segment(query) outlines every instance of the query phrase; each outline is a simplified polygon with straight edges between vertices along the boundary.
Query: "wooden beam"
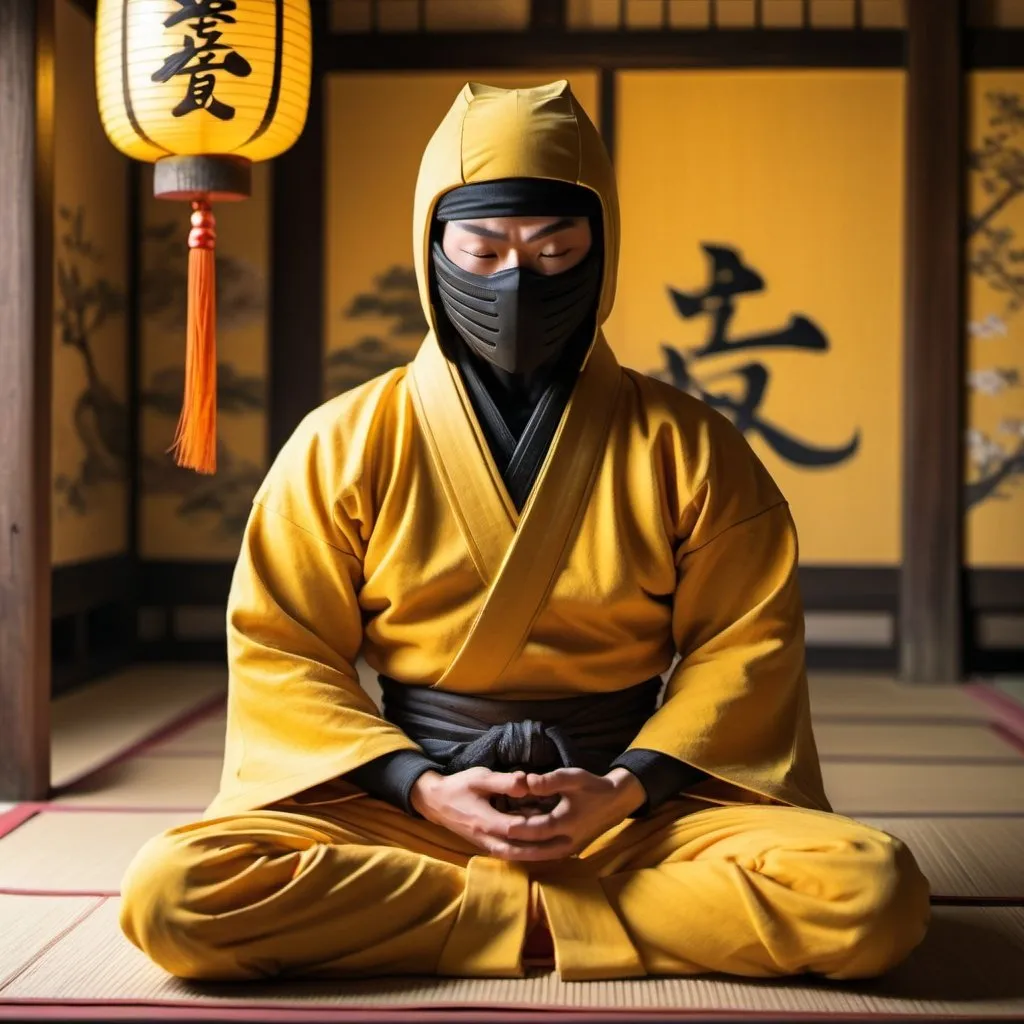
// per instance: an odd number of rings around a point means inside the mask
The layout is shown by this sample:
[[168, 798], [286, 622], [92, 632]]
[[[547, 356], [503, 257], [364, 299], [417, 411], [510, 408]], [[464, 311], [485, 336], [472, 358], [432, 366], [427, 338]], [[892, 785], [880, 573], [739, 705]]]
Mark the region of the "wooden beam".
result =
[[808, 645], [806, 651], [806, 666], [810, 672], [849, 673], [883, 673], [890, 675], [896, 671], [898, 662], [898, 652], [892, 647], [876, 647]]
[[[968, 602], [972, 612], [1004, 612], [1024, 614], [1024, 569], [971, 569], [967, 573]], [[1024, 647], [1024, 635], [1021, 635], [1021, 646]]]
[[799, 569], [799, 580], [805, 611], [862, 612], [897, 612], [899, 600], [899, 570], [895, 568], [860, 566], [812, 566], [802, 565]]
[[962, 9], [959, 1], [909, 0], [907, 41], [906, 266], [906, 318], [904, 372], [904, 423], [903, 566], [901, 576], [900, 633], [901, 673], [906, 682], [953, 683], [963, 674], [962, 540], [963, 432], [963, 288], [964, 160], [962, 46]]
[[615, 72], [604, 68], [599, 74], [599, 122], [598, 127], [613, 166], [616, 164], [617, 91], [617, 82]]
[[49, 789], [51, 393], [52, 356], [54, 36], [53, 0], [7, 0], [0, 4], [0, 236], [0, 438], [0, 754], [0, 801], [44, 799]]
[[443, 70], [493, 68], [593, 68], [616, 70], [636, 68], [721, 68], [740, 67], [821, 68], [902, 67], [904, 59], [904, 32], [897, 30], [858, 31], [717, 29], [713, 31], [615, 31], [429, 33], [323, 34], [323, 68], [329, 72], [380, 70]]
[[224, 606], [228, 598], [234, 564], [230, 562], [167, 562], [151, 561], [143, 563], [139, 600], [141, 606]]
[[52, 572], [51, 613], [53, 618], [85, 612], [103, 605], [132, 602], [135, 598], [134, 579], [135, 572], [132, 557], [127, 553], [98, 559], [55, 567]]
[[[307, 122], [300, 138], [290, 150], [275, 160], [272, 169], [271, 204], [270, 331], [269, 341], [268, 408], [269, 458], [273, 458], [304, 416], [323, 401], [324, 287], [325, 118], [324, 95], [326, 88], [324, 45], [329, 36], [327, 3], [311, 4], [313, 36], [312, 86]], [[366, 37], [358, 37], [360, 46], [371, 41]]]
[[985, 28], [966, 32], [965, 59], [966, 67], [971, 70], [1019, 69], [1024, 68], [1024, 29], [994, 28]]

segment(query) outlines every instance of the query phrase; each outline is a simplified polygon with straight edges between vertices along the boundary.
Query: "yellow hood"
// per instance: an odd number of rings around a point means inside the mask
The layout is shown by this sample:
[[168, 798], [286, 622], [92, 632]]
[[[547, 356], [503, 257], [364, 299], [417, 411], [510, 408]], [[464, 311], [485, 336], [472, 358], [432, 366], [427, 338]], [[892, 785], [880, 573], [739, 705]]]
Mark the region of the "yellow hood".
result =
[[603, 209], [604, 247], [604, 270], [598, 310], [598, 327], [606, 321], [614, 301], [619, 249], [619, 209], [612, 165], [599, 133], [573, 95], [568, 82], [564, 80], [531, 89], [510, 90], [476, 83], [467, 83], [428, 144], [421, 163], [416, 190], [413, 223], [414, 260], [422, 306], [431, 331], [436, 335], [437, 327], [429, 290], [430, 230], [437, 201], [446, 193], [462, 185], [516, 177], [555, 179], [587, 187], [598, 195]]

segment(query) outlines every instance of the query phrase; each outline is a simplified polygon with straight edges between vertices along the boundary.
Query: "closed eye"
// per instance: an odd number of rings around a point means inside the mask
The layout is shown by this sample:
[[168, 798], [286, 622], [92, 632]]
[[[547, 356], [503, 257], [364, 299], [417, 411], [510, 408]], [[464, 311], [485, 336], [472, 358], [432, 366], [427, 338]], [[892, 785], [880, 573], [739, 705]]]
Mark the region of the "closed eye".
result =
[[573, 249], [568, 249], [564, 251], [556, 253], [541, 253], [541, 259], [556, 259], [563, 258], [571, 253]]
[[492, 259], [496, 258], [496, 253], [479, 253], [463, 249], [462, 251], [468, 255], [478, 259]]

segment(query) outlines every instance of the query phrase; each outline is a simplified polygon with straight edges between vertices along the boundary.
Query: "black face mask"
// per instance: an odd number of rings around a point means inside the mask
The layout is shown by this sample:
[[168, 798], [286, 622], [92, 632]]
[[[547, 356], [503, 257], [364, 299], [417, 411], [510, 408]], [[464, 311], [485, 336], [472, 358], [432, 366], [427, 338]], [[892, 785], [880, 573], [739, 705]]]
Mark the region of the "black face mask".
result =
[[544, 275], [525, 268], [513, 268], [488, 276], [474, 274], [461, 269], [448, 258], [437, 241], [432, 246], [433, 264], [440, 301], [451, 323], [474, 352], [495, 366], [513, 374], [529, 374], [559, 358], [571, 338], [596, 307], [600, 283], [600, 262], [594, 249], [574, 268], [555, 275]]

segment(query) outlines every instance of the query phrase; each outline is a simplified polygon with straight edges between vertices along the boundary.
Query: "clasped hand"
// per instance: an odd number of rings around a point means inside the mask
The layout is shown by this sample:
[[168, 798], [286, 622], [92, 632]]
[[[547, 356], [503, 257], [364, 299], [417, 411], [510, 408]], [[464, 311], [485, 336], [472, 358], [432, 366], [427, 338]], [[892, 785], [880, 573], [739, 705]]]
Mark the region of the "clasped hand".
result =
[[[616, 768], [602, 777], [578, 768], [560, 769], [541, 775], [522, 772], [498, 773], [479, 766], [447, 777], [432, 771], [420, 776], [411, 793], [412, 806], [427, 819], [459, 835], [492, 856], [509, 861], [545, 861], [563, 859], [581, 851], [597, 836], [620, 822], [644, 803], [646, 796], [640, 781], [624, 768]], [[502, 811], [493, 805], [500, 800], [514, 810]]]

